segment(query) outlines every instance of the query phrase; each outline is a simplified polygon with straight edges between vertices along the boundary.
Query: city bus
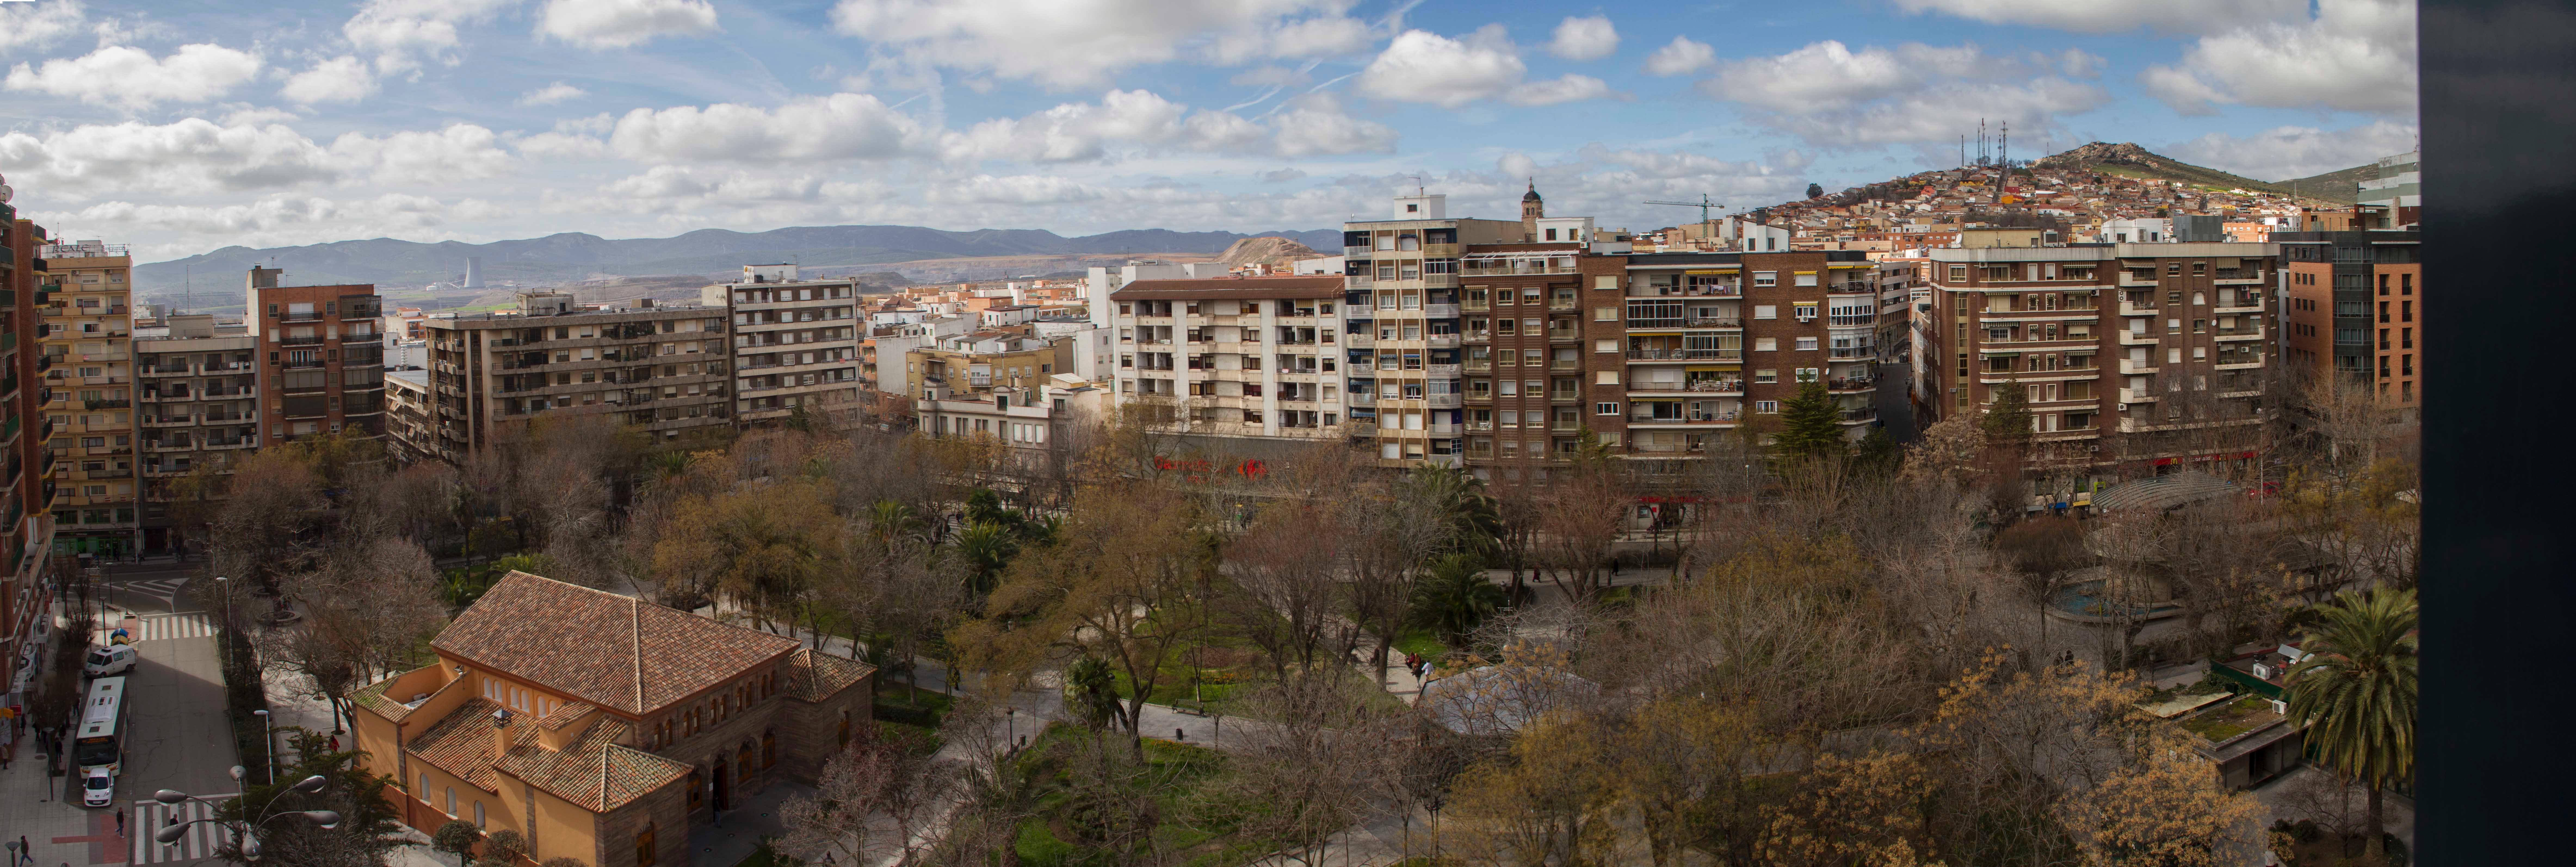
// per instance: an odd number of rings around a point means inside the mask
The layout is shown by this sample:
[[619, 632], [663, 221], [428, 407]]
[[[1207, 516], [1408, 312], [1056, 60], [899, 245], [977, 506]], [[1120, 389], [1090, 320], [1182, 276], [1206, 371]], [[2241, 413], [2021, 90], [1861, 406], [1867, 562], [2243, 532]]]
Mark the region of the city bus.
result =
[[113, 777], [121, 770], [122, 742], [125, 736], [125, 689], [127, 677], [101, 677], [91, 684], [74, 745], [74, 755], [78, 768], [85, 775], [92, 770], [103, 770]]

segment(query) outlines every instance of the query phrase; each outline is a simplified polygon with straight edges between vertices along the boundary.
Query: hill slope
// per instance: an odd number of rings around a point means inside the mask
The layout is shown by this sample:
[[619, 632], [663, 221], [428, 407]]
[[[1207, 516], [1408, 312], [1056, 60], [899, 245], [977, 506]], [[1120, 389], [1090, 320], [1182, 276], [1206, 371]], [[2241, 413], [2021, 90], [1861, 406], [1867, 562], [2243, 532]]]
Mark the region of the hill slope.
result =
[[2224, 190], [2229, 188], [2289, 192], [2286, 186], [2255, 180], [2215, 169], [2185, 163], [2150, 152], [2133, 143], [2115, 144], [2094, 142], [2034, 161], [2034, 168], [2054, 168], [2073, 171], [2091, 171], [2103, 174], [2146, 179], [2169, 180]]
[[1237, 241], [1218, 256], [1217, 261], [1231, 265], [1239, 265], [1256, 263], [1280, 265], [1323, 255], [1307, 245], [1291, 239], [1278, 237], [1257, 237]]
[[2287, 190], [2295, 189], [2299, 195], [2348, 204], [2358, 201], [2358, 182], [2376, 177], [2377, 167], [2374, 163], [2322, 174], [2277, 182], [2274, 186]]
[[817, 266], [853, 266], [953, 257], [1149, 253], [1217, 253], [1248, 237], [1277, 236], [1309, 245], [1339, 245], [1339, 230], [1278, 231], [1246, 235], [1227, 232], [1178, 232], [1160, 229], [1127, 230], [1069, 238], [1044, 230], [997, 230], [951, 231], [909, 226], [790, 227], [753, 234], [708, 228], [669, 238], [607, 239], [580, 232], [483, 244], [410, 242], [386, 238], [264, 249], [235, 246], [177, 260], [139, 265], [135, 270], [137, 289], [148, 292], [176, 289], [194, 271], [208, 271], [215, 290], [229, 289], [254, 264], [282, 266], [296, 284], [356, 283], [419, 284], [460, 279], [468, 256], [482, 257], [485, 281], [543, 284], [577, 281], [596, 276], [720, 274], [747, 264], [788, 261]]

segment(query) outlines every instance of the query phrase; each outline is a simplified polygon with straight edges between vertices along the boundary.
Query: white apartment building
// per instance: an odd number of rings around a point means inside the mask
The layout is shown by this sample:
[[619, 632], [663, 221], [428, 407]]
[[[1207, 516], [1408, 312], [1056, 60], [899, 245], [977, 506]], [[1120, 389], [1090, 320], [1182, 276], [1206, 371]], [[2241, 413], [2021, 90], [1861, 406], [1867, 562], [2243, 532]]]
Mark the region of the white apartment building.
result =
[[[1346, 329], [1355, 339], [1349, 347], [1347, 384], [1354, 420], [1353, 439], [1371, 447], [1384, 466], [1428, 461], [1458, 466], [1464, 462], [1462, 365], [1461, 274], [1467, 244], [1525, 243], [1542, 217], [1534, 191], [1524, 199], [1524, 220], [1512, 221], [1446, 217], [1444, 194], [1395, 196], [1390, 219], [1344, 223]], [[1514, 266], [1499, 259], [1490, 270], [1508, 273]]]
[[734, 333], [732, 343], [736, 396], [734, 411], [738, 424], [781, 421], [800, 409], [838, 425], [846, 423], [860, 407], [862, 388], [857, 282], [849, 279], [801, 279], [795, 264], [744, 265], [742, 281], [706, 287], [702, 294], [703, 304], [728, 308]]
[[1115, 400], [1122, 404], [1142, 399], [1170, 400], [1174, 431], [1221, 436], [1317, 439], [1341, 439], [1350, 420], [1343, 379], [1343, 278], [1336, 276], [1135, 279], [1110, 293], [1102, 307], [1116, 332]]

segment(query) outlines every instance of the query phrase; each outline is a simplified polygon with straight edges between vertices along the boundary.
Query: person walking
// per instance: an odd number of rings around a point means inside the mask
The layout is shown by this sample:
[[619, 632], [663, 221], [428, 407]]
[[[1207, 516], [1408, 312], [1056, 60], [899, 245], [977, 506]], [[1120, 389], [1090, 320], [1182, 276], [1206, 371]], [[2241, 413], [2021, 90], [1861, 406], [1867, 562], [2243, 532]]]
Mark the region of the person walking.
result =
[[27, 837], [23, 835], [18, 840], [18, 855], [25, 865], [34, 865], [36, 862], [32, 855], [32, 851]]
[[120, 807], [115, 814], [117, 834], [120, 839], [124, 838], [126, 831], [126, 811]]

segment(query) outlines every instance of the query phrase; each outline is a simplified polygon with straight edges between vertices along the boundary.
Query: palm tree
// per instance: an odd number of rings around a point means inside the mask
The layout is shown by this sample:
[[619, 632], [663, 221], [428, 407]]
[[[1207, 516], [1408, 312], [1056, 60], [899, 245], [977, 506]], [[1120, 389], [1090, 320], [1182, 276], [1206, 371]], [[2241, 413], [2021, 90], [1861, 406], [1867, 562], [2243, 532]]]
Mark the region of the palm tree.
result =
[[1472, 554], [1459, 553], [1442, 556], [1433, 562], [1430, 574], [1416, 586], [1409, 611], [1415, 625], [1436, 630], [1444, 642], [1455, 646], [1493, 614], [1506, 598], [1505, 590], [1486, 579], [1482, 559]]
[[2365, 595], [2348, 592], [2318, 611], [2319, 620], [2307, 633], [2303, 649], [2308, 655], [2288, 673], [2288, 715], [2298, 724], [2309, 725], [2306, 742], [2310, 751], [2333, 771], [2367, 786], [2368, 850], [2374, 861], [2384, 861], [2381, 794], [2385, 787], [2412, 779], [2418, 690], [2418, 606], [2414, 591], [2379, 588]]
[[969, 587], [978, 595], [989, 593], [996, 587], [999, 574], [1018, 553], [1019, 545], [1016, 534], [1010, 528], [994, 523], [975, 523], [958, 535], [956, 549], [969, 573]]

